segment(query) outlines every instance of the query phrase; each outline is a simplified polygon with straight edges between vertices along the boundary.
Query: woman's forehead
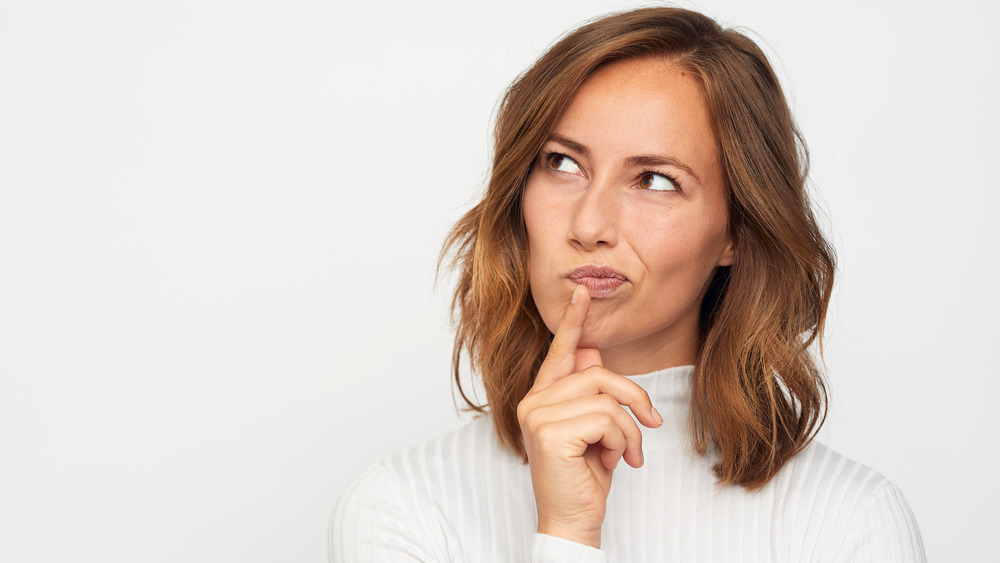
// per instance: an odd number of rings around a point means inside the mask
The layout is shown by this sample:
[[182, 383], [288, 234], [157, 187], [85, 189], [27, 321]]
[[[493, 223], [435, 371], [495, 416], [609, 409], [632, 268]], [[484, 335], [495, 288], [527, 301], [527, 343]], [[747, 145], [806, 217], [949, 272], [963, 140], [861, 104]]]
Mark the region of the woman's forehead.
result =
[[709, 110], [699, 81], [685, 66], [666, 58], [644, 58], [613, 62], [602, 66], [583, 83], [554, 127], [552, 137], [572, 140], [589, 151], [617, 160], [650, 154], [667, 156], [689, 162], [692, 168], [703, 168], [717, 162], [717, 146]]

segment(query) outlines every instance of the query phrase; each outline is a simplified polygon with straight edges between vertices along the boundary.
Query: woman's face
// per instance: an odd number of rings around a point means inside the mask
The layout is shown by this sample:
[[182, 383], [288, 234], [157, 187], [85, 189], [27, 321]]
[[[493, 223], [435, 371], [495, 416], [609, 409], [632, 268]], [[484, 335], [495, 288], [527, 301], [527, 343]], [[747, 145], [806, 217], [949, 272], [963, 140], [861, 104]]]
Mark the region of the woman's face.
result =
[[696, 360], [699, 306], [716, 267], [733, 263], [734, 249], [728, 235], [727, 199], [709, 111], [696, 78], [680, 65], [665, 59], [626, 60], [602, 66], [585, 81], [544, 145], [530, 176], [522, 199], [529, 246], [529, 274], [532, 297], [548, 329], [554, 332], [577, 284], [588, 286], [592, 299], [580, 345], [599, 348], [606, 367], [622, 374], [637, 374]]

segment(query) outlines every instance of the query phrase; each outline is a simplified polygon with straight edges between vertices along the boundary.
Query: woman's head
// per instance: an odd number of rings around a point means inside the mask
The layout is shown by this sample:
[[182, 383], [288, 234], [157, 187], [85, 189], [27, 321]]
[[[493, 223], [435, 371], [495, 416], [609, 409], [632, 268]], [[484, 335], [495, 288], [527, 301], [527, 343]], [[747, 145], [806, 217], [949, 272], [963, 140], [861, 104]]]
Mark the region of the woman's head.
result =
[[[514, 409], [531, 385], [552, 335], [549, 331], [574, 267], [590, 265], [624, 268], [648, 282], [638, 307], [612, 315], [615, 295], [608, 295], [605, 324], [595, 315], [591, 331], [595, 345], [617, 345], [650, 334], [686, 339], [695, 357], [662, 356], [654, 361], [697, 362], [692, 399], [692, 431], [700, 452], [713, 440], [721, 453], [716, 470], [724, 482], [758, 487], [809, 440], [823, 418], [824, 388], [806, 347], [821, 333], [833, 275], [833, 255], [816, 226], [804, 191], [805, 153], [778, 82], [763, 53], [752, 41], [694, 12], [671, 8], [648, 8], [598, 19], [561, 39], [510, 87], [499, 109], [490, 182], [483, 200], [456, 225], [445, 247], [454, 250], [461, 276], [453, 304], [458, 317], [454, 368], [464, 348], [481, 375], [501, 442], [523, 453]], [[611, 143], [576, 106], [604, 99], [616, 89], [652, 89], [652, 96], [666, 96], [662, 139], [647, 127], [649, 146], [630, 147], [635, 154], [610, 154], [625, 145]], [[582, 192], [583, 183], [641, 181], [654, 188], [672, 176], [680, 181], [682, 195], [605, 189]], [[610, 243], [592, 232], [614, 223], [618, 237], [627, 226], [633, 258], [618, 264], [602, 262]], [[695, 179], [675, 163], [650, 170], [667, 174], [640, 177], [643, 160], [626, 159], [652, 155], [699, 163]], [[679, 262], [677, 236], [690, 236], [697, 226], [700, 230]], [[572, 195], [551, 199], [555, 178], [565, 179]], [[622, 328], [629, 319], [646, 323], [639, 333]], [[550, 171], [574, 173], [580, 165], [582, 184]], [[584, 162], [591, 144], [601, 162]], [[683, 128], [684, 141], [670, 136], [674, 125]], [[644, 268], [652, 255], [666, 268]], [[567, 123], [575, 127], [569, 139], [564, 130]]]
[[732, 265], [734, 250], [728, 227], [728, 200], [711, 119], [699, 82], [689, 70], [666, 57], [646, 57], [605, 63], [585, 80], [547, 138], [529, 175], [522, 202], [528, 245], [528, 269], [532, 299], [547, 327], [554, 332], [577, 283], [589, 287], [592, 298], [580, 345], [600, 349], [605, 367], [622, 374], [646, 373], [670, 365], [694, 364], [698, 346], [699, 306], [716, 268]]

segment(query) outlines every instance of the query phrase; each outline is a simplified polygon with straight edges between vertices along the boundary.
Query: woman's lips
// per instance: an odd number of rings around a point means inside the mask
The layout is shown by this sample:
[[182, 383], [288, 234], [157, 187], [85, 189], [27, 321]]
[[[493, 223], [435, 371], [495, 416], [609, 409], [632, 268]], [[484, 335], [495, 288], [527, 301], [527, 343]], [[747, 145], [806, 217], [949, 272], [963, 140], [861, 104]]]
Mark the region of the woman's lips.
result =
[[578, 268], [569, 273], [567, 278], [577, 284], [586, 286], [592, 298], [600, 298], [607, 297], [613, 294], [629, 280], [615, 269], [605, 266], [586, 265]]

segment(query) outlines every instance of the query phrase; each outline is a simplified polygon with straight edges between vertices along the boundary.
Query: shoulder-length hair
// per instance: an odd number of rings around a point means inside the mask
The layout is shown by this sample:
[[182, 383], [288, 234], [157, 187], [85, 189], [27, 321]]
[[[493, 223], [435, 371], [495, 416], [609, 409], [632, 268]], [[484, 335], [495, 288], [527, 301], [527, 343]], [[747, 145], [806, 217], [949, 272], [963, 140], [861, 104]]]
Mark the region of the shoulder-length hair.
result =
[[[736, 249], [734, 264], [718, 269], [701, 304], [697, 363], [691, 387], [690, 423], [694, 450], [703, 456], [713, 443], [718, 455], [714, 470], [721, 483], [755, 489], [767, 483], [786, 461], [808, 444], [824, 421], [827, 401], [824, 382], [808, 348], [821, 339], [836, 266], [833, 251], [816, 224], [805, 189], [808, 156], [778, 81], [762, 50], [751, 40], [697, 12], [660, 6], [616, 14], [591, 22], [565, 36], [509, 87], [498, 110], [491, 174], [483, 200], [461, 218], [444, 243], [442, 259], [450, 254], [459, 277], [451, 308], [456, 325], [452, 369], [461, 396], [472, 411], [491, 411], [500, 443], [520, 455], [526, 454], [515, 410], [532, 385], [552, 338], [535, 306], [528, 287], [527, 238], [521, 201], [529, 173], [541, 148], [583, 81], [601, 65], [622, 59], [664, 57], [685, 65], [699, 80], [711, 114], [728, 197], [729, 230]], [[476, 404], [463, 390], [458, 366], [464, 351], [482, 378], [487, 404]]]

